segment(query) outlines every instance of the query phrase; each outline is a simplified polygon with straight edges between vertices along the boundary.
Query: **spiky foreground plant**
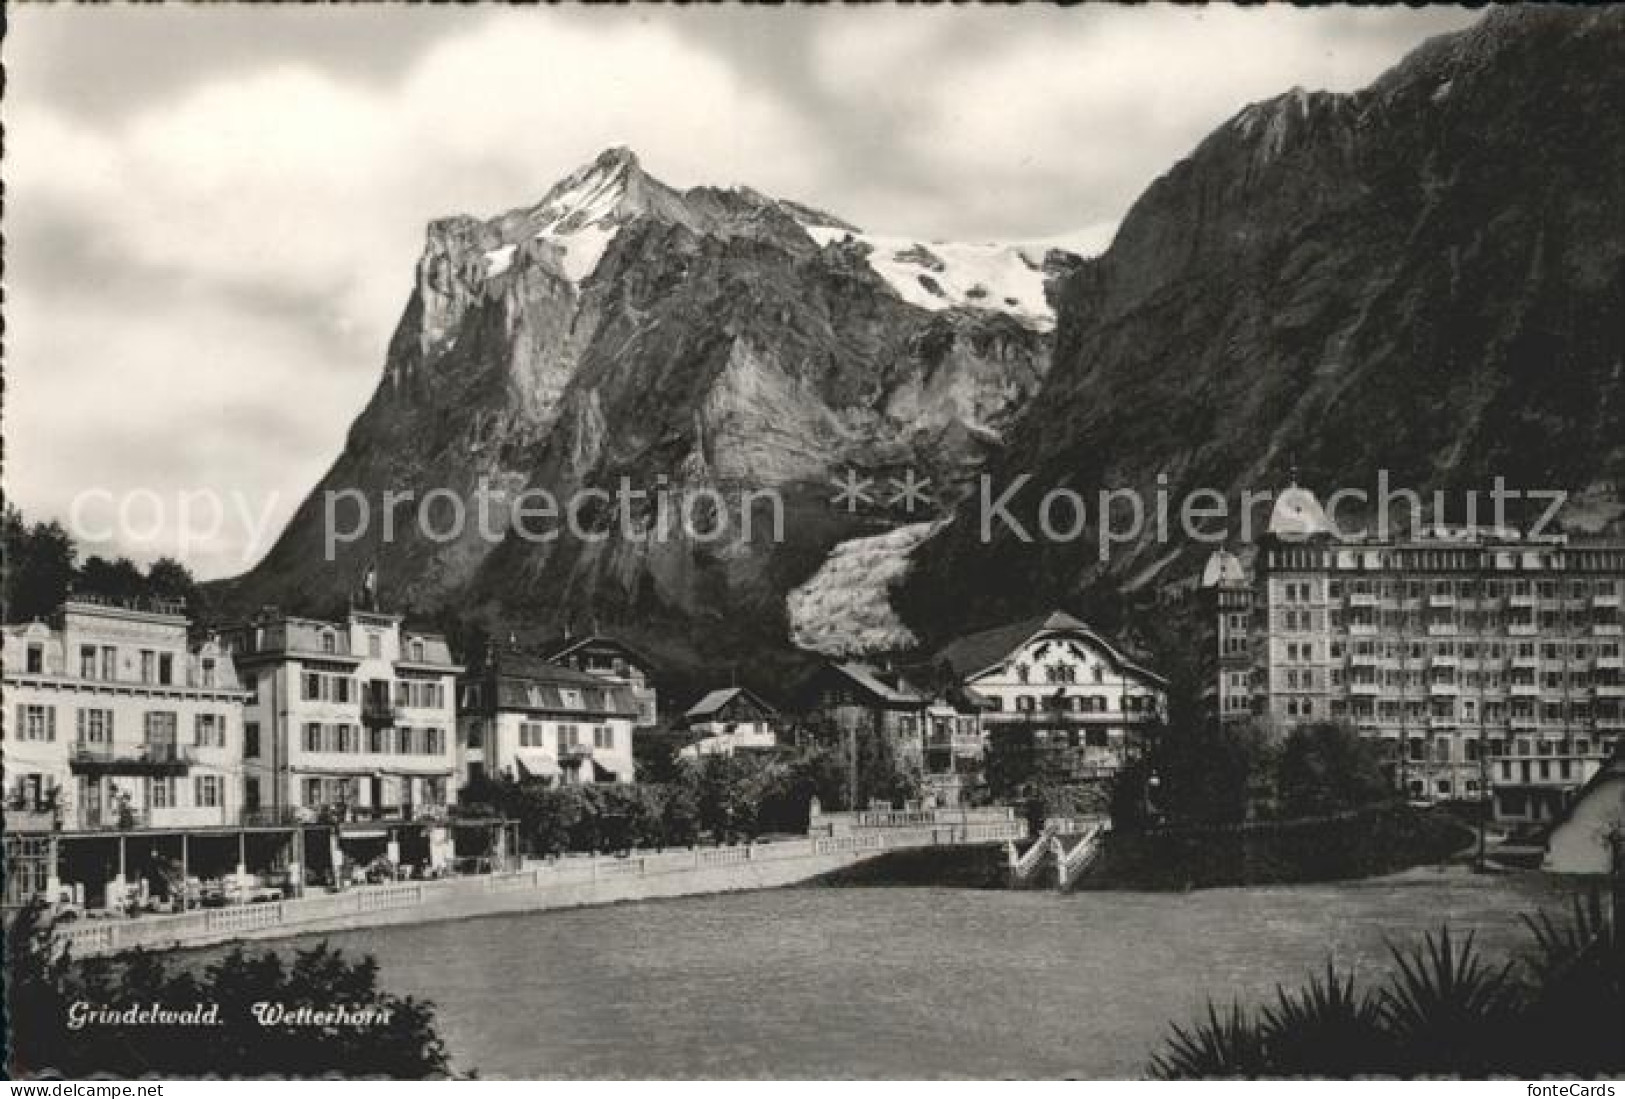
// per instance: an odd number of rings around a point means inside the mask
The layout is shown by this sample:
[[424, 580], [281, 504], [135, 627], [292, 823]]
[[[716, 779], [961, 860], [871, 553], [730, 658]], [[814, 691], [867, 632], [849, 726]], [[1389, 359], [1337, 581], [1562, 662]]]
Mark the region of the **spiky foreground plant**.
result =
[[1389, 945], [1395, 968], [1377, 991], [1360, 991], [1353, 972], [1339, 973], [1332, 964], [1296, 992], [1277, 987], [1276, 1002], [1253, 1017], [1238, 1003], [1222, 1013], [1210, 1002], [1205, 1019], [1188, 1029], [1176, 1026], [1148, 1070], [1157, 1079], [1187, 1079], [1245, 1075], [1354, 1077], [1363, 1075], [1456, 1076], [1625, 1073], [1625, 947], [1599, 896], [1575, 900], [1564, 918], [1543, 913], [1526, 919], [1535, 947], [1521, 962], [1494, 963], [1483, 955], [1471, 934], [1461, 938], [1445, 926], [1409, 948]]

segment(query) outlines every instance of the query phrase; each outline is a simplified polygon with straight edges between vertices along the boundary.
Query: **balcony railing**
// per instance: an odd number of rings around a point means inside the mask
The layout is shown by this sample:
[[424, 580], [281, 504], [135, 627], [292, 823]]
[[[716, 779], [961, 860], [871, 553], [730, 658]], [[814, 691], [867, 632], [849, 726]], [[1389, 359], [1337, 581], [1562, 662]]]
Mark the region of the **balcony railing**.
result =
[[392, 701], [387, 699], [365, 698], [362, 703], [361, 712], [362, 722], [370, 726], [381, 727], [393, 725], [396, 719], [396, 709]]
[[128, 748], [96, 744], [78, 744], [73, 746], [69, 758], [70, 769], [76, 773], [94, 774], [165, 775], [184, 774], [195, 762], [191, 749], [168, 743], [162, 744], [150, 744]]
[[577, 763], [592, 758], [594, 751], [593, 745], [588, 744], [572, 744], [559, 747], [558, 756], [561, 763]]

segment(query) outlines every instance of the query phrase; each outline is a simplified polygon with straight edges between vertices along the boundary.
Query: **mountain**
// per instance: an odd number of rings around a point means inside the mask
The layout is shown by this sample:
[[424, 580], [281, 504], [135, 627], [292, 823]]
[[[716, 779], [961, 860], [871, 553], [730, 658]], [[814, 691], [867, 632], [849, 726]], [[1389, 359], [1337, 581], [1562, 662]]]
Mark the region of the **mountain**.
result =
[[[1045, 290], [1080, 261], [1061, 251], [903, 240], [869, 233], [816, 209], [742, 188], [672, 188], [647, 173], [631, 150], [612, 148], [550, 188], [539, 203], [484, 220], [462, 215], [433, 222], [375, 392], [352, 426], [342, 452], [262, 562], [219, 594], [237, 612], [268, 602], [313, 611], [341, 604], [375, 560], [385, 604], [482, 619], [499, 628], [612, 629], [680, 667], [730, 663], [788, 647], [786, 593], [812, 576], [839, 542], [938, 517], [987, 461], [1047, 370], [1053, 321]], [[933, 482], [933, 502], [898, 508], [877, 497], [856, 510], [833, 505], [831, 480], [848, 472], [879, 483], [910, 468]], [[560, 509], [585, 499], [581, 537], [517, 510], [522, 493], [534, 509], [545, 491]], [[782, 495], [784, 538], [771, 538], [772, 507], [750, 509], [756, 528], [744, 536], [744, 493], [768, 488]], [[336, 501], [335, 532], [350, 534], [365, 500], [371, 528], [326, 555], [328, 501]], [[627, 504], [581, 494], [616, 492], [622, 484], [650, 495]], [[668, 521], [683, 499], [697, 500], [690, 531]], [[730, 525], [714, 540], [715, 498], [720, 493]], [[490, 518], [476, 522], [482, 491]]]
[[[1050, 486], [1074, 489], [1094, 510], [1101, 488], [1134, 487], [1150, 505], [1159, 486], [1176, 502], [1197, 488], [1214, 488], [1236, 504], [1243, 489], [1280, 490], [1292, 474], [1323, 495], [1343, 486], [1376, 490], [1381, 469], [1395, 486], [1458, 492], [1451, 517], [1460, 518], [1463, 489], [1488, 493], [1497, 474], [1513, 485], [1575, 492], [1570, 522], [1617, 520], [1625, 466], [1625, 202], [1625, 11], [1520, 5], [1494, 10], [1468, 30], [1429, 41], [1369, 87], [1352, 94], [1294, 91], [1244, 109], [1149, 187], [1132, 207], [1108, 250], [1087, 262], [1060, 287], [1054, 364], [990, 471], [997, 495], [1022, 473], [1033, 479], [1010, 512], [1032, 529], [1036, 502]], [[1025, 544], [1000, 521], [987, 541], [968, 510], [922, 547], [898, 602], [916, 631], [932, 638], [1121, 587], [1191, 576], [1210, 547], [1141, 535], [1102, 559], [1092, 531], [1073, 543]]]

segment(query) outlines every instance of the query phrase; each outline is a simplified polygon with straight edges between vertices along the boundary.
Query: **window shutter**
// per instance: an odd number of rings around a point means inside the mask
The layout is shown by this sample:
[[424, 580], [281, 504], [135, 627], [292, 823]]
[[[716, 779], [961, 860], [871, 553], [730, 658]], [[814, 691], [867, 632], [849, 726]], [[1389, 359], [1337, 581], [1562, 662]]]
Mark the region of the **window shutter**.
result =
[[86, 742], [88, 713], [85, 708], [81, 707], [76, 710], [76, 734], [78, 742], [82, 744]]
[[20, 740], [24, 739], [26, 726], [25, 706], [19, 702], [16, 707], [16, 718], [13, 733], [15, 739]]
[[45, 708], [46, 718], [46, 722], [47, 740], [54, 742], [56, 738], [56, 706], [48, 706]]

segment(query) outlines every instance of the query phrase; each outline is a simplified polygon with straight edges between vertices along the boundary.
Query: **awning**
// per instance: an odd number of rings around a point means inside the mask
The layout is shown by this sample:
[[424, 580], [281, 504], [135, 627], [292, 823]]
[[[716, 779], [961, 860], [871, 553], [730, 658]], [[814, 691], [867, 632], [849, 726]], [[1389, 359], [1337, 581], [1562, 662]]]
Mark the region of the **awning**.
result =
[[545, 778], [557, 777], [560, 773], [560, 769], [555, 758], [547, 752], [536, 749], [520, 749], [515, 752], [515, 761], [522, 777]]

